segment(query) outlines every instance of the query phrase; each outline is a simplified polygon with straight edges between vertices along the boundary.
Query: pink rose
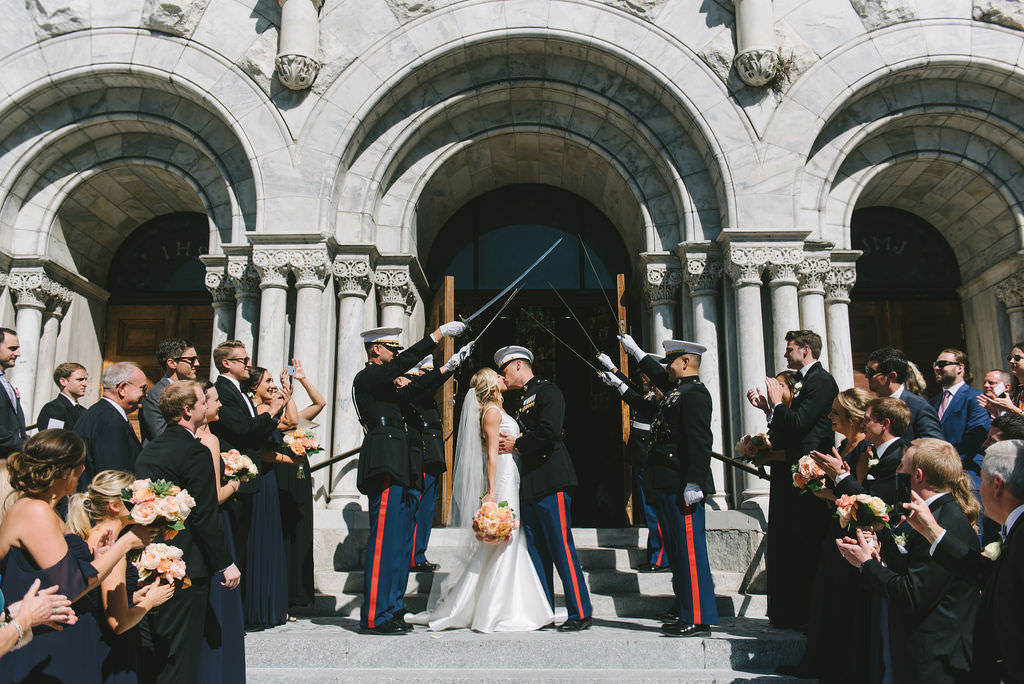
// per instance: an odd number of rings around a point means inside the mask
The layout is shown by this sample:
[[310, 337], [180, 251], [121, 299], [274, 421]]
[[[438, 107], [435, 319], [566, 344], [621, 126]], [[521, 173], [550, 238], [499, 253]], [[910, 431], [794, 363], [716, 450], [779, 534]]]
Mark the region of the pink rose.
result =
[[153, 501], [146, 501], [136, 504], [132, 509], [131, 516], [134, 522], [141, 525], [149, 525], [154, 523], [159, 516], [157, 508]]
[[160, 561], [160, 554], [156, 549], [154, 544], [150, 544], [143, 550], [139, 560], [141, 568], [152, 571], [156, 569]]

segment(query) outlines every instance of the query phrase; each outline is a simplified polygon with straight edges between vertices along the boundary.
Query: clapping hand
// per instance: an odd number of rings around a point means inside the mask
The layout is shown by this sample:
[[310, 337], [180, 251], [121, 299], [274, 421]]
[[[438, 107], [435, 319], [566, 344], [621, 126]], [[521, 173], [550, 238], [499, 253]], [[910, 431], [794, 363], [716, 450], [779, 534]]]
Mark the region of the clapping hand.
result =
[[768, 402], [771, 407], [774, 407], [783, 402], [783, 391], [781, 382], [773, 377], [768, 377], [766, 380], [766, 389]]
[[766, 415], [770, 412], [771, 408], [768, 403], [768, 399], [761, 392], [759, 388], [753, 388], [748, 390], [747, 395], [746, 395], [749, 402], [755, 407], [763, 411]]
[[1006, 411], [1019, 413], [1019, 409], [1009, 398], [992, 397], [982, 394], [977, 397], [978, 404], [989, 413], [991, 417], [996, 417], [1000, 411]]
[[111, 550], [116, 540], [113, 530], [109, 529], [102, 532], [93, 549], [92, 548], [94, 559], [98, 559]]
[[833, 447], [831, 455], [812, 450], [809, 454], [814, 460], [826, 473], [834, 482], [840, 473], [849, 472], [849, 465], [841, 458], [837, 449]]
[[877, 549], [877, 538], [873, 530], [867, 531], [861, 528], [856, 528], [856, 540], [846, 537], [836, 540], [836, 544], [843, 557], [854, 567], [859, 567], [872, 558], [879, 560], [879, 555]]
[[908, 515], [904, 516], [904, 520], [923, 536], [927, 539], [928, 543], [934, 543], [945, 530], [938, 524], [924, 500], [917, 492], [911, 490], [911, 501], [903, 504], [904, 508], [909, 511]]

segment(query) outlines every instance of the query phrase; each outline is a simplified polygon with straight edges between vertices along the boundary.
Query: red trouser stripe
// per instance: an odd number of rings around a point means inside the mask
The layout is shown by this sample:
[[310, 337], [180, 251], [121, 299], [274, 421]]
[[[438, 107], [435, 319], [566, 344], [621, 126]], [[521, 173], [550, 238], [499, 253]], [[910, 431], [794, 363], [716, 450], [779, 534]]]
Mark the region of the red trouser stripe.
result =
[[693, 537], [692, 506], [686, 506], [684, 512], [686, 543], [690, 575], [692, 599], [693, 624], [702, 624], [701, 619], [701, 612], [700, 593]]
[[416, 543], [416, 539], [418, 531], [418, 524], [414, 525], [414, 530], [412, 540], [412, 550], [410, 560], [410, 568], [415, 567]]
[[580, 614], [581, 619], [587, 617], [582, 614], [582, 605], [575, 565], [570, 550], [568, 536], [566, 511], [563, 492], [558, 492], [557, 494], [559, 517], [564, 550], [572, 582], [572, 586], [576, 602], [576, 606]]
[[663, 555], [664, 555], [665, 543], [664, 538], [662, 534], [660, 526], [660, 522], [656, 522], [660, 546], [657, 558], [654, 564], [659, 567], [662, 565]]
[[386, 478], [384, 490], [381, 495], [377, 524], [377, 532], [374, 544], [374, 555], [371, 578], [368, 613], [368, 626], [371, 628], [375, 627], [375, 617], [377, 605], [377, 598], [380, 576], [380, 566], [388, 501], [390, 490], [390, 478]]

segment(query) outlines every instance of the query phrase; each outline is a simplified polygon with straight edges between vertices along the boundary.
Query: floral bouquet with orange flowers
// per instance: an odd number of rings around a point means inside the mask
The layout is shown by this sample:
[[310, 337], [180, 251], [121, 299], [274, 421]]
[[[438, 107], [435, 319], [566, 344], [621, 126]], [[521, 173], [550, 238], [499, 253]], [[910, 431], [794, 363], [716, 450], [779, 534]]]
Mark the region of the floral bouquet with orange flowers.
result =
[[153, 481], [148, 478], [134, 481], [128, 488], [122, 489], [121, 497], [134, 523], [142, 525], [162, 525], [166, 528], [163, 535], [164, 540], [170, 540], [180, 531], [184, 529], [184, 522], [195, 505], [195, 501], [186, 490], [163, 479]]
[[235, 449], [221, 453], [223, 468], [222, 478], [225, 483], [232, 480], [238, 480], [243, 483], [259, 475], [259, 470], [252, 460]]
[[749, 461], [753, 461], [759, 454], [771, 451], [773, 447], [768, 436], [764, 433], [759, 433], [755, 435], [746, 435], [735, 445], [735, 454], [738, 459]]
[[176, 588], [187, 588], [191, 585], [191, 581], [186, 575], [187, 567], [182, 557], [183, 553], [180, 548], [162, 543], [151, 543], [145, 547], [132, 563], [138, 571], [140, 586], [150, 583], [162, 578], [167, 582], [174, 584]]
[[488, 502], [483, 504], [475, 514], [473, 520], [473, 529], [478, 540], [484, 543], [493, 544], [505, 543], [509, 541], [513, 530], [518, 529], [519, 523], [514, 512], [509, 506], [507, 500], [499, 503]]
[[799, 459], [798, 463], [791, 467], [793, 474], [793, 484], [804, 493], [821, 491], [824, 487], [826, 474], [822, 468], [818, 465], [810, 455], [804, 455]]
[[889, 513], [891, 509], [882, 499], [866, 494], [859, 494], [855, 495], [843, 495], [836, 502], [836, 515], [842, 528], [852, 532], [856, 527], [870, 527], [876, 531], [889, 527]]
[[[312, 431], [299, 428], [284, 434], [284, 444], [294, 456], [303, 456], [308, 457], [322, 451], [322, 447], [319, 444]], [[305, 467], [299, 463], [297, 474], [297, 479], [306, 479], [306, 474]]]

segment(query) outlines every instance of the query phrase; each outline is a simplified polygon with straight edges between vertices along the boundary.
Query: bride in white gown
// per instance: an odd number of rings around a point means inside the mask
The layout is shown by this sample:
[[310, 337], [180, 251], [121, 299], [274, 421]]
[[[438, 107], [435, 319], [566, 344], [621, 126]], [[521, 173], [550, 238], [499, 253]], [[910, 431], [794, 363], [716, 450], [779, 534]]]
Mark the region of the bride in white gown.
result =
[[482, 501], [506, 502], [518, 516], [520, 477], [517, 459], [512, 453], [498, 454], [498, 432], [520, 435], [517, 422], [502, 410], [502, 394], [506, 389], [504, 379], [489, 367], [475, 373], [463, 406], [454, 467], [451, 526], [459, 529], [460, 560], [450, 572], [435, 575], [427, 610], [423, 613], [406, 615], [406, 622], [428, 626], [432, 630], [468, 628], [485, 633], [534, 630], [554, 621], [555, 617], [529, 555], [525, 537], [520, 529], [514, 530], [509, 543], [487, 544], [477, 540], [472, 530], [472, 519]]

